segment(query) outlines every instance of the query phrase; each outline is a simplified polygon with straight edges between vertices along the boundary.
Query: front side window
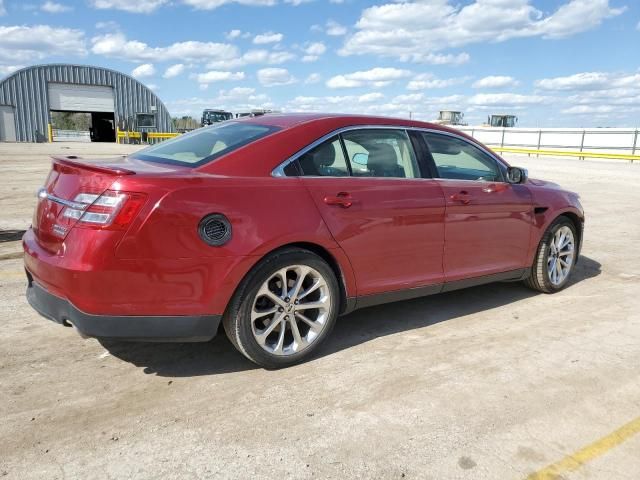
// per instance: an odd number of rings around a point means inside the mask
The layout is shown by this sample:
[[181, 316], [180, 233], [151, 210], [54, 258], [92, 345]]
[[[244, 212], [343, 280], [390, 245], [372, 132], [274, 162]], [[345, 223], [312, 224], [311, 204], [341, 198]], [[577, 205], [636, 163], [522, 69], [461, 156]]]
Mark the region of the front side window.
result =
[[182, 165], [194, 167], [214, 160], [230, 152], [264, 137], [278, 130], [277, 127], [240, 122], [225, 122], [210, 127], [206, 127], [147, 148], [132, 155], [131, 157], [147, 161]]
[[446, 135], [431, 133], [422, 133], [437, 169], [438, 177], [448, 179], [487, 181], [492, 182], [503, 181], [502, 171], [495, 160], [487, 154], [470, 143], [460, 139]]
[[299, 165], [303, 176], [329, 176], [333, 177], [344, 176], [349, 176], [349, 171], [339, 138], [336, 136], [305, 153], [298, 159]]
[[353, 176], [374, 177], [419, 178], [420, 176], [415, 156], [408, 135], [404, 130], [382, 129], [364, 129], [348, 131], [342, 134]]

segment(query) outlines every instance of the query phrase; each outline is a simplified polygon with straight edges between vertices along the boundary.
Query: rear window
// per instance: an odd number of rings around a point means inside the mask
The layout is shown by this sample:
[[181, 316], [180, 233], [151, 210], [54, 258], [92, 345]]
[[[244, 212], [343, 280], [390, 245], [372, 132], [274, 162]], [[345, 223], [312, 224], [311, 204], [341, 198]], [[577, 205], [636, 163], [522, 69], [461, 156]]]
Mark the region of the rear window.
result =
[[150, 147], [133, 154], [131, 157], [147, 161], [181, 165], [195, 167], [212, 161], [230, 152], [266, 136], [278, 130], [278, 127], [254, 124], [243, 122], [227, 122], [227, 123], [205, 127]]

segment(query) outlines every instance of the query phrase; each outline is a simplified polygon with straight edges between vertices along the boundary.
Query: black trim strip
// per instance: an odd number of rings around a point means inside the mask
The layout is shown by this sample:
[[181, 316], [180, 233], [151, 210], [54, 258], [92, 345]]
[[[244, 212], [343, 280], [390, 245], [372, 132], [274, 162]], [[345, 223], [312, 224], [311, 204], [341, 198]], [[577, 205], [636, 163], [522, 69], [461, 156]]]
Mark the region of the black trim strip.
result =
[[364, 308], [382, 304], [413, 299], [421, 297], [495, 282], [516, 281], [521, 281], [528, 277], [530, 272], [530, 268], [523, 268], [514, 270], [487, 275], [456, 281], [437, 284], [414, 288], [356, 297], [354, 306], [352, 298], [349, 299], [349, 305], [342, 314], [349, 313], [356, 309]]

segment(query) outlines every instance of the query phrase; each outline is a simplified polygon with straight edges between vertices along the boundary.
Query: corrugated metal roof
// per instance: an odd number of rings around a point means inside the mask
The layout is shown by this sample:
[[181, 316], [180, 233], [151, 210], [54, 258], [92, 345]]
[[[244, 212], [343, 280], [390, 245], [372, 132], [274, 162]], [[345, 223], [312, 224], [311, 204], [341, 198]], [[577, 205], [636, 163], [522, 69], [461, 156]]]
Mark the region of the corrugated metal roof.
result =
[[[146, 86], [128, 75], [106, 68], [83, 65], [57, 64], [32, 66], [16, 71], [0, 82], [0, 105], [14, 106], [17, 141], [32, 142], [47, 141], [47, 127], [50, 122], [48, 91], [48, 83], [63, 83], [83, 85], [109, 86], [114, 89], [114, 109], [116, 124], [122, 126], [124, 121], [130, 124], [137, 113], [156, 113], [156, 127], [145, 130], [164, 132], [174, 132], [170, 115], [162, 101]], [[152, 105], [156, 107], [155, 112], [151, 110]]]

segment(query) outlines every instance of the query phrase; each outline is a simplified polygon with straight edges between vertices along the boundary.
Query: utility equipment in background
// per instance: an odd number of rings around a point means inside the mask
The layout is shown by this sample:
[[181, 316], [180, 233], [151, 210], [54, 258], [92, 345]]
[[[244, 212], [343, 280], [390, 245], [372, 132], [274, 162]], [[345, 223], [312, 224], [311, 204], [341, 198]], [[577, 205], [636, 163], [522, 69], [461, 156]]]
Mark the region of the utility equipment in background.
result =
[[201, 122], [201, 126], [212, 125], [210, 124], [221, 122], [228, 120], [233, 119], [233, 113], [222, 110], [206, 109], [203, 112]]
[[487, 122], [486, 126], [495, 127], [511, 128], [515, 127], [518, 121], [518, 117], [514, 115], [508, 114], [492, 114], [487, 118]]
[[438, 119], [433, 122], [434, 123], [442, 125], [450, 125], [454, 126], [458, 125], [461, 126], [465, 126], [468, 124], [464, 122], [464, 113], [457, 111], [441, 110], [439, 113]]

